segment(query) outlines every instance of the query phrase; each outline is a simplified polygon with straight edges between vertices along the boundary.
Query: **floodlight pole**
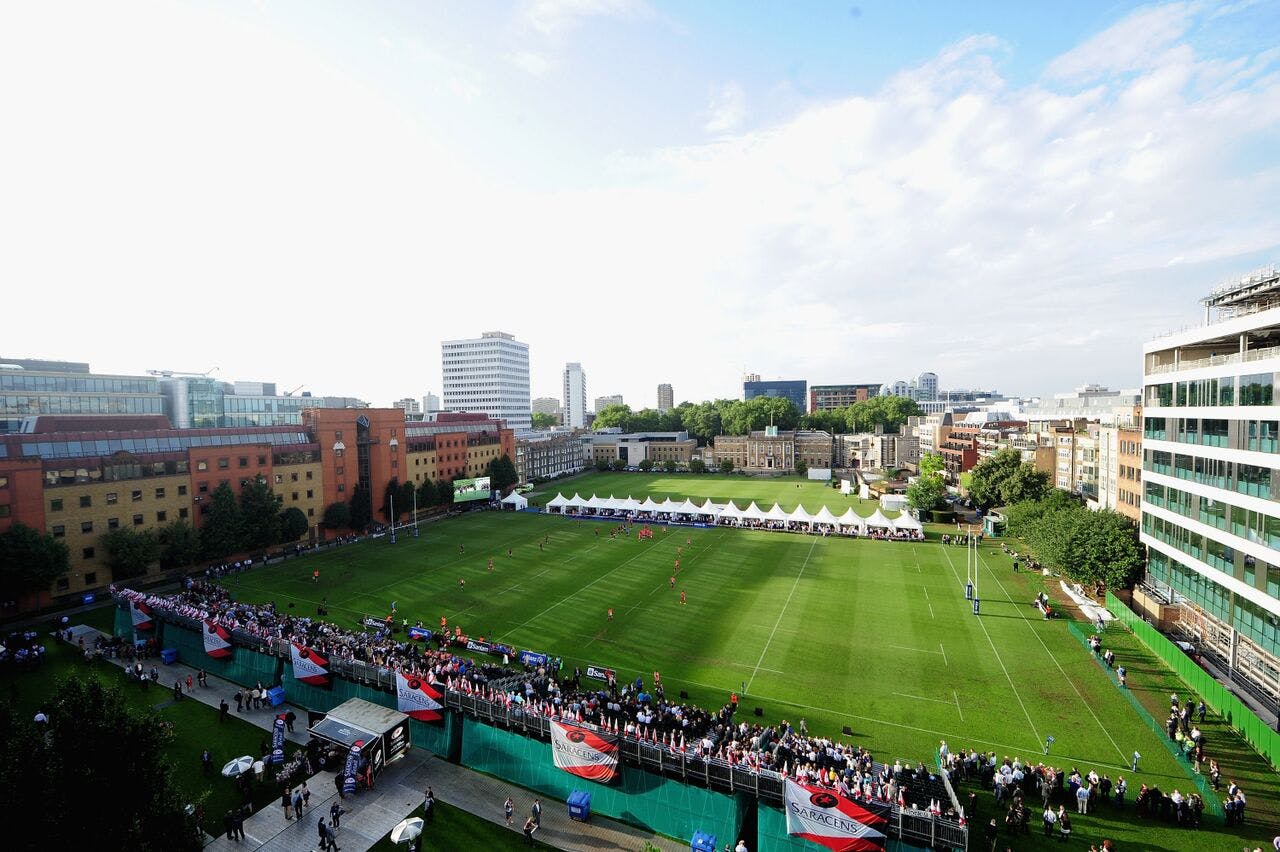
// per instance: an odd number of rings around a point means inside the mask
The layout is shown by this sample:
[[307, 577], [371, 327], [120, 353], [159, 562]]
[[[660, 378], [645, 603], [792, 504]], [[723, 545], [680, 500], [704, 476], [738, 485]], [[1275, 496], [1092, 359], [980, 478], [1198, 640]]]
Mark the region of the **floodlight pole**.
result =
[[416, 539], [419, 535], [418, 524], [418, 511], [416, 501], [417, 488], [415, 487], [413, 491], [413, 534]]
[[394, 494], [389, 494], [390, 511], [391, 519], [391, 531], [390, 540], [392, 544], [396, 544], [396, 517], [394, 503]]

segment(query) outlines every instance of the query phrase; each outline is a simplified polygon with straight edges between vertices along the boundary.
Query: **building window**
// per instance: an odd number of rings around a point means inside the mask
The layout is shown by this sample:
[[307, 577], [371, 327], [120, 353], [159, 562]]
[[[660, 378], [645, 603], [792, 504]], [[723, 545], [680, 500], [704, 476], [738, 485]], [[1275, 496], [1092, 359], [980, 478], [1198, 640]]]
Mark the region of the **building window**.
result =
[[82, 558], [86, 560], [94, 558], [95, 554], [95, 547], [90, 546], [83, 548], [82, 553]]
[[94, 528], [93, 521], [81, 521], [81, 533], [92, 533]]
[[310, 482], [313, 478], [313, 472], [309, 470], [305, 472], [305, 479]]
[[63, 538], [65, 535], [65, 525], [54, 525], [51, 529], [52, 537], [59, 538]]
[[166, 495], [166, 491], [164, 487], [159, 487], [155, 489], [155, 499], [164, 499]]
[[292, 474], [291, 472], [291, 482], [296, 482], [300, 479], [297, 472], [293, 472]]
[[132, 520], [134, 526], [140, 526], [144, 524], [144, 520], [143, 515], [139, 513], [140, 514], [134, 514]]
[[140, 502], [143, 498], [142, 491], [140, 490], [133, 490], [131, 493], [131, 502]]
[[337, 486], [337, 492], [340, 493], [344, 493], [345, 489], [345, 485], [341, 483], [340, 482]]
[[119, 518], [108, 518], [107, 525], [108, 530], [115, 530], [119, 528]]
[[56, 589], [61, 592], [69, 590], [69, 580], [65, 577], [59, 577], [56, 582]]
[[274, 484], [279, 485], [283, 483], [283, 474], [274, 474]]
[[217, 460], [217, 466], [219, 470], [224, 470], [229, 468], [229, 459], [224, 457]]
[[299, 496], [299, 492], [295, 491], [291, 493], [291, 499], [294, 503], [298, 500]]
[[[0, 488], [7, 488], [9, 484], [9, 478], [6, 476], [0, 476]], [[310, 478], [309, 474], [307, 478]]]
[[203, 494], [208, 494], [208, 482], [202, 482], [198, 484], [198, 493]]
[[343, 475], [344, 473], [344, 467], [341, 466], [337, 466], [335, 471], [337, 476], [338, 475]]
[[11, 508], [9, 504], [0, 504], [0, 518], [6, 518], [11, 516]]
[[113, 505], [117, 503], [118, 499], [118, 493], [114, 492], [110, 492], [106, 494], [106, 503], [109, 505]]
[[83, 495], [79, 497], [79, 504], [80, 508], [90, 508], [92, 505], [92, 500], [91, 496], [87, 495]]
[[156, 519], [157, 523], [163, 523], [167, 521], [167, 511], [158, 511], [156, 514]]
[[97, 583], [96, 572], [87, 572], [84, 577], [84, 581], [86, 586], [96, 585]]
[[313, 490], [307, 490], [306, 492], [306, 496], [309, 500], [313, 498]]
[[186, 496], [188, 493], [188, 486], [184, 484], [177, 487], [177, 492], [178, 496]]
[[246, 468], [249, 466], [249, 462], [248, 457], [239, 457], [238, 462], [240, 468]]
[[207, 461], [202, 460], [197, 462], [197, 471], [208, 471], [208, 466]]
[[189, 510], [184, 507], [179, 509], [179, 519], [187, 519], [189, 516]]
[[259, 466], [266, 466], [266, 455], [259, 455], [257, 458]]
[[343, 432], [339, 430], [335, 432], [335, 441], [341, 442], [343, 438]]
[[307, 511], [308, 518], [309, 517], [314, 517], [314, 507], [309, 507]]
[[50, 511], [57, 512], [63, 511], [63, 498], [53, 498], [50, 502]]

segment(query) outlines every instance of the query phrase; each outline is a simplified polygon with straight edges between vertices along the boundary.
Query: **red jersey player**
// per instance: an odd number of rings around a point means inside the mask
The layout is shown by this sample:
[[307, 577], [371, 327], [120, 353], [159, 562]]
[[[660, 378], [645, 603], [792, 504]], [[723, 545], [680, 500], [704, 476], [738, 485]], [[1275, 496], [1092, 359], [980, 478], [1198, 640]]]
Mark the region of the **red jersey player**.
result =
[[686, 606], [687, 602], [686, 594], [685, 590], [681, 590], [680, 594], [681, 604]]
[[670, 588], [674, 590], [675, 580], [675, 576], [673, 575], [669, 578]]
[[609, 607], [611, 608], [608, 608], [608, 620], [611, 621], [613, 620], [614, 614], [613, 608]]
[[488, 570], [493, 572], [494, 568], [494, 561], [491, 556], [488, 561]]

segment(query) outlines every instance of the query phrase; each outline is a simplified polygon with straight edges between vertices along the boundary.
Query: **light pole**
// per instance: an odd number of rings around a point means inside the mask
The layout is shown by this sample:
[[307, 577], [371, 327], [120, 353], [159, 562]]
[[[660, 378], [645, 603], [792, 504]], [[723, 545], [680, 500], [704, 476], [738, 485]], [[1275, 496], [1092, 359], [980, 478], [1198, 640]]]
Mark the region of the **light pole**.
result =
[[419, 535], [418, 524], [418, 512], [416, 502], [417, 489], [416, 486], [413, 490], [413, 534], [416, 539]]
[[394, 504], [394, 493], [392, 493], [388, 495], [389, 497], [391, 526], [390, 541], [393, 545], [396, 543], [396, 516]]

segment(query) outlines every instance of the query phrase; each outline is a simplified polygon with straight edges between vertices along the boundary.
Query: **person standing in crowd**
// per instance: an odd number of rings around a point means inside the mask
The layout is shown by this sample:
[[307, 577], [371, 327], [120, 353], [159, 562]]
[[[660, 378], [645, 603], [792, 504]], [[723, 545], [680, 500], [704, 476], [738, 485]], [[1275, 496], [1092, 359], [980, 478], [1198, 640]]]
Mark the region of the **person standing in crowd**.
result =
[[536, 826], [540, 827], [540, 820], [542, 809], [540, 799], [535, 799], [531, 808], [531, 816], [534, 821]]
[[300, 788], [293, 791], [292, 800], [293, 809], [298, 819], [298, 824], [301, 825], [302, 821], [303, 796]]
[[305, 807], [309, 807], [310, 792], [305, 779], [301, 783], [301, 791], [303, 806]]
[[229, 706], [224, 698], [220, 699], [219, 708], [219, 715], [218, 719], [219, 723], [223, 722], [227, 717], [229, 709]]
[[234, 696], [234, 699], [237, 705], [237, 712], [242, 714], [243, 710], [243, 706], [244, 698], [243, 693], [239, 690], [237, 690]]
[[514, 803], [512, 798], [508, 797], [505, 801], [503, 806], [506, 824], [508, 827], [512, 827], [514, 810]]
[[281, 803], [287, 820], [292, 820], [293, 816], [292, 811], [292, 800], [291, 791], [287, 784], [282, 786], [282, 796]]
[[533, 833], [537, 830], [538, 826], [532, 816], [526, 820], [522, 830], [525, 838], [526, 845], [533, 845]]
[[335, 800], [331, 805], [330, 810], [330, 826], [336, 829], [340, 827], [340, 821], [341, 815], [345, 812], [338, 801]]

